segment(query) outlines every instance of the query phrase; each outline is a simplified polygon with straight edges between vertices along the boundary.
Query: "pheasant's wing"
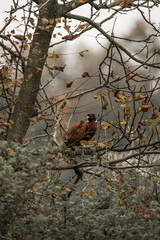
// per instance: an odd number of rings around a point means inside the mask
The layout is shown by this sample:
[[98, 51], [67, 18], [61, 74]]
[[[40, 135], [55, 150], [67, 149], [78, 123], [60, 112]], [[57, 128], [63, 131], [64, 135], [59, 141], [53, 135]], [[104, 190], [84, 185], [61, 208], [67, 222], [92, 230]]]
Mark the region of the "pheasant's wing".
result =
[[68, 130], [65, 135], [67, 140], [69, 144], [75, 143], [81, 141], [85, 135], [86, 132], [88, 127], [84, 121], [79, 121], [81, 122], [77, 123]]

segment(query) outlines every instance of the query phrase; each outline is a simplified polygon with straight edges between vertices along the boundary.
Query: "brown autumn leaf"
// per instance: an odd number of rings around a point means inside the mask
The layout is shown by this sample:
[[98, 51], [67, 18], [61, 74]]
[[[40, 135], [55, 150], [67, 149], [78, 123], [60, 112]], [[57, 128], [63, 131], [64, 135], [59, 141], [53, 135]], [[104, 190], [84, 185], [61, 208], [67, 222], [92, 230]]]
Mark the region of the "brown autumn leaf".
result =
[[144, 100], [142, 99], [146, 100], [147, 96], [146, 95], [144, 96], [138, 93], [137, 92], [134, 96], [134, 101], [135, 101]]
[[112, 131], [112, 136], [116, 133], [117, 129], [118, 128], [113, 128]]
[[92, 195], [92, 192], [86, 191], [85, 193], [89, 195]]
[[160, 214], [159, 213], [155, 214], [157, 213], [153, 214], [145, 214], [142, 216], [148, 219], [153, 219], [159, 217], [160, 217]]
[[84, 57], [84, 52], [79, 52], [79, 55], [82, 57]]
[[160, 118], [160, 112], [154, 112], [151, 117], [152, 120], [159, 118]]
[[79, 55], [82, 57], [84, 57], [84, 53], [87, 52], [88, 52], [88, 50], [84, 50], [80, 52], [79, 51]]
[[73, 82], [74, 81], [70, 81], [72, 82], [66, 83], [66, 87], [69, 88], [72, 86]]
[[134, 78], [137, 74], [138, 73], [130, 74], [131, 72], [130, 73], [130, 68], [128, 67], [126, 71], [126, 83], [128, 83], [128, 81]]
[[87, 77], [91, 77], [90, 76], [88, 72], [84, 72], [82, 75], [83, 78]]
[[48, 69], [53, 70], [54, 70], [55, 65], [54, 67], [54, 65], [52, 66], [47, 63], [45, 63], [45, 65]]
[[105, 110], [107, 110], [108, 102], [105, 96], [102, 96], [103, 104], [102, 108]]
[[16, 35], [13, 35], [13, 37], [21, 41], [23, 41], [27, 39], [23, 36], [25, 35], [21, 35], [20, 34]]
[[35, 45], [40, 46], [40, 43], [38, 42], [34, 42]]
[[138, 123], [141, 125], [146, 126], [148, 125], [148, 121], [144, 120], [142, 120]]
[[56, 59], [60, 57], [56, 54], [53, 55], [49, 57], [49, 58], [53, 60], [58, 60]]
[[54, 66], [54, 70], [57, 70], [63, 72], [66, 65], [62, 66], [64, 67]]
[[130, 115], [130, 107], [125, 107], [124, 110], [124, 114], [126, 115]]
[[131, 8], [132, 5], [131, 4], [132, 0], [120, 0], [120, 6], [123, 8]]
[[67, 35], [62, 37], [62, 39], [71, 41], [79, 37], [81, 35], [78, 34], [74, 34], [76, 35]]
[[119, 79], [119, 75], [115, 75], [117, 76], [114, 76], [114, 80], [118, 80]]
[[142, 105], [138, 108], [138, 112], [142, 111], [140, 112], [146, 112], [153, 107], [150, 105]]
[[49, 22], [49, 20], [45, 18], [40, 19], [43, 21], [41, 22], [48, 24]]

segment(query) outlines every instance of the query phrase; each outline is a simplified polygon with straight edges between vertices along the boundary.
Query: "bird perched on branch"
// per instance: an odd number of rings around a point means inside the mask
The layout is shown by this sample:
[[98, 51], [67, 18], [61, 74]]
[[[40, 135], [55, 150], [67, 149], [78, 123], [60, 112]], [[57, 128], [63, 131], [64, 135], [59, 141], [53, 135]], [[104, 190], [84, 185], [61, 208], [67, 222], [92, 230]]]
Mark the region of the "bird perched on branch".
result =
[[95, 116], [95, 114], [88, 114], [87, 116], [87, 120], [85, 121], [81, 121], [72, 126], [65, 134], [65, 141], [66, 145], [71, 146], [75, 145], [77, 146], [81, 146], [80, 141], [85, 140], [89, 140], [95, 135], [97, 128], [97, 120]]

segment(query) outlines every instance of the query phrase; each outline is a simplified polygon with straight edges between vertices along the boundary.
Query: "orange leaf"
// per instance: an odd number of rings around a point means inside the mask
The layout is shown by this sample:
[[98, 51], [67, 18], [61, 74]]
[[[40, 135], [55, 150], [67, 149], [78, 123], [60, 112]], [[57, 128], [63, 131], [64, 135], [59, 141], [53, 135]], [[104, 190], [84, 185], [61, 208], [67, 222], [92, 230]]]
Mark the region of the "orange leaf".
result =
[[84, 194], [82, 192], [80, 193], [75, 194], [78, 196], [82, 196]]
[[48, 24], [49, 20], [45, 18], [40, 19], [43, 21], [41, 22]]
[[40, 43], [38, 42], [34, 42], [35, 45], [40, 46]]
[[89, 195], [92, 195], [92, 193], [88, 191], [84, 192]]
[[53, 215], [54, 214], [57, 212], [50, 211], [49, 213]]
[[49, 57], [49, 58], [53, 60], [58, 60], [56, 59], [60, 57], [56, 54], [53, 55]]
[[7, 122], [4, 122], [3, 125], [6, 126], [10, 126], [11, 124]]

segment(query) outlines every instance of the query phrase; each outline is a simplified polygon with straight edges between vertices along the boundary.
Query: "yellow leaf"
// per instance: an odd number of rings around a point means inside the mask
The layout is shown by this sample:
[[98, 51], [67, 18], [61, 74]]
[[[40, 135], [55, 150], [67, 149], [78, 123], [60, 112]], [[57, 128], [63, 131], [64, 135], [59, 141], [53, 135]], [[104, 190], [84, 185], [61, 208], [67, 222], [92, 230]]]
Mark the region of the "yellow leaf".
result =
[[99, 92], [93, 95], [93, 96], [96, 100], [98, 98], [100, 94], [99, 93]]
[[101, 127], [103, 130], [107, 130], [109, 128], [113, 126], [113, 122], [112, 121], [108, 122], [102, 121], [101, 123]]
[[124, 114], [126, 115], [130, 115], [130, 107], [126, 107], [125, 109], [124, 107]]
[[121, 125], [126, 125], [128, 123], [124, 120], [119, 123]]
[[125, 103], [127, 102], [127, 100], [126, 96], [122, 94], [118, 94], [118, 97], [115, 97], [115, 101]]
[[53, 60], [58, 60], [56, 59], [60, 57], [56, 54], [53, 55], [49, 57], [49, 58]]
[[52, 26], [55, 20], [54, 18], [51, 18], [50, 21], [49, 21]]
[[39, 72], [41, 71], [41, 68], [37, 67], [36, 66], [36, 71]]
[[84, 57], [84, 52], [82, 51], [83, 52], [79, 52], [79, 55], [82, 57]]

